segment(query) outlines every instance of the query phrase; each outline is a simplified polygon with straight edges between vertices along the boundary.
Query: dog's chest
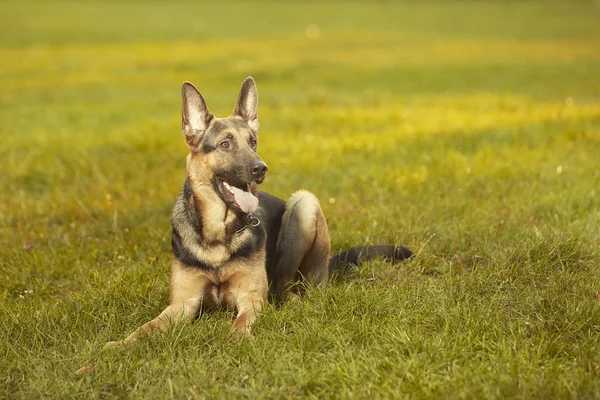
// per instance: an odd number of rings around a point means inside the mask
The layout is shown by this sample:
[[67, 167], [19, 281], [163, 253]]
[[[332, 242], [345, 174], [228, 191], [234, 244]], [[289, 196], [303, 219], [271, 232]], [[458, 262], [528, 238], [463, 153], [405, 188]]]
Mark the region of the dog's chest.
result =
[[246, 278], [251, 266], [238, 260], [225, 263], [221, 268], [205, 273], [210, 282], [206, 286], [204, 290], [203, 301], [203, 306], [210, 308], [219, 307], [226, 307], [232, 310], [235, 309], [237, 300], [239, 300], [239, 292], [247, 286], [248, 282], [247, 278], [240, 280], [243, 275]]
[[231, 294], [226, 281], [225, 283], [215, 283], [209, 284], [205, 292], [203, 300], [203, 306], [211, 308], [226, 307], [232, 310], [236, 309], [233, 297]]

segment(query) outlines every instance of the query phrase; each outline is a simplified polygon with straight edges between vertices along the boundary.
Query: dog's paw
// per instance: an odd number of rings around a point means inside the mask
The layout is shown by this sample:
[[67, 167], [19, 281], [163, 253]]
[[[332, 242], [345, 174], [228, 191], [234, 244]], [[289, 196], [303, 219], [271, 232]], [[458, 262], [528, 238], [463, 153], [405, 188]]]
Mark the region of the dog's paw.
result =
[[234, 323], [231, 327], [230, 331], [232, 336], [236, 339], [250, 339], [250, 340], [254, 339], [254, 336], [251, 331], [250, 327], [244, 324], [238, 324]]
[[231, 332], [232, 337], [237, 340], [254, 340], [255, 336], [251, 333], [251, 331], [247, 329], [245, 330], [232, 329]]

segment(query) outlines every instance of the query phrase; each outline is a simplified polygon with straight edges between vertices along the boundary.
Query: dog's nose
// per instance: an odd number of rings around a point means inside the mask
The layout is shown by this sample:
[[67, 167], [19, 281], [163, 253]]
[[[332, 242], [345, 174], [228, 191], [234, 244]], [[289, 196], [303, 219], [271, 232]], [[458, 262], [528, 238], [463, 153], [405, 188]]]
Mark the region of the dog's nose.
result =
[[252, 173], [254, 177], [261, 177], [265, 175], [268, 169], [267, 165], [262, 161], [258, 162], [253, 166]]

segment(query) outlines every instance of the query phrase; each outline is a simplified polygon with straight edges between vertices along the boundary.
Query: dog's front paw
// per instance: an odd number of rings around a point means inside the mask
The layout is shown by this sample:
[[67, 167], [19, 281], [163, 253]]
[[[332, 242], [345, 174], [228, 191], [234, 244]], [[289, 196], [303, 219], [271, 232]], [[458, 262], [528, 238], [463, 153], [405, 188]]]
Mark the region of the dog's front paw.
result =
[[231, 334], [235, 339], [240, 340], [254, 340], [255, 337], [249, 329], [238, 329], [232, 328], [231, 330]]
[[234, 338], [239, 339], [253, 339], [254, 337], [252, 333], [249, 325], [244, 320], [240, 320], [236, 319], [231, 327], [231, 333]]

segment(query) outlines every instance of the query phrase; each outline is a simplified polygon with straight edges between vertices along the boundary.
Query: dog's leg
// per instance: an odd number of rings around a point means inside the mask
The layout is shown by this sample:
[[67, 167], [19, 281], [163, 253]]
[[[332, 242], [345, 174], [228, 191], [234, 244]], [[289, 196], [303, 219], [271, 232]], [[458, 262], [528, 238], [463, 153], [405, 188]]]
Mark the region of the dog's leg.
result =
[[328, 277], [328, 264], [330, 248], [330, 241], [328, 229], [324, 216], [317, 198], [312, 193], [305, 191], [298, 191], [292, 195], [286, 204], [286, 210], [282, 218], [282, 223], [278, 238], [276, 254], [277, 261], [275, 278], [272, 283], [271, 292], [281, 299], [285, 299], [292, 295], [287, 289], [290, 284], [298, 280], [303, 279], [312, 284], [319, 284], [325, 282]]
[[222, 286], [224, 294], [224, 301], [229, 308], [238, 312], [231, 328], [234, 335], [238, 337], [248, 336], [252, 325], [258, 315], [262, 310], [263, 304], [267, 297], [268, 285], [266, 274], [264, 267], [264, 252], [259, 262], [247, 264], [232, 274]]
[[236, 305], [237, 315], [231, 327], [233, 334], [238, 337], [249, 336], [251, 331], [251, 327], [259, 313], [262, 311], [263, 303], [266, 297], [266, 289], [264, 294], [256, 291], [252, 292], [241, 293], [236, 300]]
[[165, 331], [172, 323], [183, 321], [191, 321], [200, 308], [207, 285], [210, 281], [208, 277], [200, 270], [184, 266], [175, 259], [172, 264], [170, 305], [157, 317], [143, 325], [123, 340], [110, 342], [105, 345], [105, 348], [124, 345], [132, 343], [139, 339], [143, 334], [149, 334], [157, 330]]

